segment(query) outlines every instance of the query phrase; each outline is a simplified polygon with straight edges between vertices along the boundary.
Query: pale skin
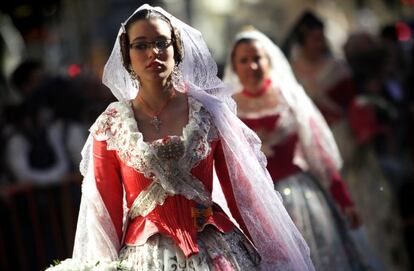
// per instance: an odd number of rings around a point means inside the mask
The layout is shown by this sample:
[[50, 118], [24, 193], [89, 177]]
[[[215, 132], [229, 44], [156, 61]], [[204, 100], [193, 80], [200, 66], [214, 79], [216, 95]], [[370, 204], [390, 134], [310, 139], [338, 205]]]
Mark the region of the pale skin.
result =
[[234, 54], [233, 65], [235, 71], [240, 79], [241, 82], [244, 87], [254, 95], [263, 84], [265, 79], [268, 75], [268, 72], [270, 68], [270, 61], [260, 43], [253, 41], [240, 43], [235, 50]]
[[[262, 45], [256, 41], [249, 41], [238, 44], [235, 50], [234, 57], [232, 60], [234, 70], [238, 76], [240, 81], [245, 89], [254, 95], [261, 88], [265, 80], [268, 76], [271, 68], [271, 63]], [[251, 98], [239, 93], [234, 96], [239, 108], [245, 112], [259, 111], [267, 108], [271, 108], [276, 106], [278, 102], [277, 92], [269, 91], [264, 95], [257, 98]], [[343, 213], [347, 219], [350, 227], [354, 229], [359, 227], [361, 223], [359, 216], [354, 207], [348, 207], [342, 210]], [[263, 99], [264, 101], [257, 108], [253, 108], [248, 104], [253, 104], [248, 101], [253, 99]]]
[[[144, 51], [131, 48], [129, 49], [132, 68], [138, 76], [141, 85], [138, 95], [132, 102], [135, 118], [138, 124], [139, 130], [143, 134], [144, 140], [150, 142], [164, 137], [168, 135], [174, 135], [181, 136], [183, 127], [188, 123], [188, 111], [187, 96], [183, 93], [175, 90], [171, 85], [169, 81], [175, 64], [174, 55], [174, 47], [171, 45], [164, 49], [160, 50], [152, 46]], [[131, 43], [142, 41], [151, 42], [161, 39], [171, 39], [171, 28], [167, 22], [157, 18], [152, 18], [147, 20], [143, 19], [132, 24], [128, 30], [128, 36]], [[153, 112], [160, 112], [158, 116], [162, 123], [158, 133], [151, 122]], [[142, 100], [146, 101], [143, 104]]]

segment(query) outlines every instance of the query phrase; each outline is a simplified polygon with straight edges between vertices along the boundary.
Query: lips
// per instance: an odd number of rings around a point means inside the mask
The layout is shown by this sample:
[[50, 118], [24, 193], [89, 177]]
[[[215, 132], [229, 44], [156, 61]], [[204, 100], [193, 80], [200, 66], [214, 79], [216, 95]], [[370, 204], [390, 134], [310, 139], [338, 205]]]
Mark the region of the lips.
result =
[[159, 69], [163, 67], [163, 65], [159, 62], [155, 61], [153, 62], [152, 62], [147, 65], [146, 64], [146, 69]]

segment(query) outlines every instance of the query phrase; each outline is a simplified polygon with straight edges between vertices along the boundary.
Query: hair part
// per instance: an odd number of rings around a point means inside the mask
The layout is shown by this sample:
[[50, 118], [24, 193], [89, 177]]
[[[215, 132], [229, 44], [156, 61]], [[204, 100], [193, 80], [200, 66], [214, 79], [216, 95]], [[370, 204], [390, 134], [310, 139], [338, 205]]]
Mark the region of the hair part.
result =
[[165, 16], [159, 12], [155, 10], [144, 9], [137, 12], [126, 22], [125, 26], [125, 32], [120, 35], [119, 39], [120, 45], [123, 64], [126, 70], [129, 72], [131, 71], [131, 62], [129, 50], [130, 50], [130, 41], [128, 36], [128, 32], [132, 25], [138, 21], [142, 20], [159, 19], [164, 21], [170, 26], [172, 43], [174, 51], [174, 55], [175, 65], [180, 64], [183, 59], [184, 54], [183, 49], [180, 33], [176, 28], [172, 26], [171, 21]]

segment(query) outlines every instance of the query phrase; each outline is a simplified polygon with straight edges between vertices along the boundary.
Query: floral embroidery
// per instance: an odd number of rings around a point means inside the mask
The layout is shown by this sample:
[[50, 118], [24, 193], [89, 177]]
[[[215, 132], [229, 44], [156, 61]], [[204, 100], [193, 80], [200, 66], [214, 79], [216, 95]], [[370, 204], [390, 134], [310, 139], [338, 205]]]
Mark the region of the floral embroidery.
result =
[[[117, 102], [110, 104], [106, 111], [100, 116], [91, 128], [91, 132], [97, 140], [106, 141], [108, 150], [115, 150], [120, 158], [126, 165], [134, 168], [159, 185], [160, 187], [149, 187], [143, 191], [144, 195], [138, 195], [140, 206], [147, 206], [136, 213], [149, 213], [155, 206], [154, 201], [158, 204], [162, 204], [167, 196], [179, 194], [206, 206], [211, 206], [212, 202], [210, 193], [206, 190], [203, 183], [191, 174], [191, 169], [208, 156], [211, 150], [211, 142], [219, 136], [210, 115], [199, 102], [189, 97], [189, 123], [184, 127], [182, 136], [171, 136], [148, 143], [143, 140], [143, 136], [138, 129], [131, 106], [130, 102]], [[137, 206], [134, 201], [133, 206]]]

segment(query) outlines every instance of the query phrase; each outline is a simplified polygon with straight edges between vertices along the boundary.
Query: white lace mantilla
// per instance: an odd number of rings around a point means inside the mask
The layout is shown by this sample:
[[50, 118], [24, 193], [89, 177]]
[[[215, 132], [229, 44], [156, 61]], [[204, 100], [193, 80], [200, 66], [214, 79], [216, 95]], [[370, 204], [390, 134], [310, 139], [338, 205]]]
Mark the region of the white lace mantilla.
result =
[[206, 206], [212, 206], [211, 194], [205, 188], [203, 183], [191, 174], [191, 170], [201, 161], [207, 157], [211, 150], [211, 141], [217, 138], [218, 134], [210, 115], [197, 101], [189, 96], [189, 122], [184, 128], [181, 136], [171, 136], [148, 143], [143, 140], [143, 136], [138, 128], [130, 102], [115, 102], [109, 105], [91, 128], [91, 132], [95, 139], [101, 141], [106, 141], [108, 150], [115, 150], [122, 161], [127, 165], [144, 174], [145, 177], [154, 181], [136, 197], [129, 214], [131, 218], [141, 215], [145, 216], [158, 205], [162, 205], [167, 197], [173, 195], [182, 195], [188, 199], [193, 200]]

